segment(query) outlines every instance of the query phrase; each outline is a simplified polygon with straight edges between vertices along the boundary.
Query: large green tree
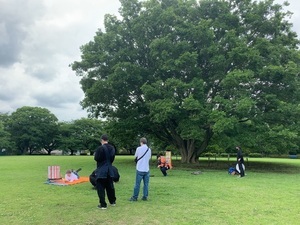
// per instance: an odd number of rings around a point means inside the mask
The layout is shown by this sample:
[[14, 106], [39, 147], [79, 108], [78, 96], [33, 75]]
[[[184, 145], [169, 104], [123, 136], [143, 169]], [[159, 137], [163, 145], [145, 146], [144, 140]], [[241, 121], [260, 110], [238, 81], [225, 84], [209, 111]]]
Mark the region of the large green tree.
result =
[[284, 148], [294, 147], [298, 140], [299, 128], [299, 64], [300, 60], [298, 48], [299, 41], [295, 32], [291, 30], [292, 25], [288, 20], [290, 13], [285, 11], [282, 5], [274, 4], [273, 0], [260, 1], [244, 0], [203, 0], [199, 2], [194, 0], [149, 0], [145, 1], [129, 0], [121, 0], [120, 16], [105, 15], [105, 31], [98, 30], [93, 40], [81, 47], [82, 55], [81, 60], [72, 64], [73, 69], [81, 78], [81, 83], [85, 96], [81, 106], [88, 109], [94, 116], [106, 117], [122, 128], [134, 135], [152, 135], [157, 139], [174, 146], [181, 152], [182, 162], [195, 163], [200, 155], [205, 150], [211, 141], [227, 147], [231, 144], [243, 141], [245, 145], [280, 151]]
[[7, 128], [11, 135], [12, 140], [16, 143], [20, 154], [32, 153], [44, 149], [50, 154], [55, 147], [57, 141], [58, 129], [58, 120], [55, 115], [51, 113], [48, 109], [44, 108], [36, 107], [25, 106], [18, 109], [10, 115], [7, 124]]
[[59, 147], [65, 151], [70, 152], [71, 156], [77, 151], [85, 150], [89, 150], [93, 155], [93, 153], [98, 145], [99, 147], [101, 134], [103, 134], [103, 122], [99, 120], [95, 119], [85, 118], [80, 119], [69, 122], [65, 122], [60, 124], [60, 129]]

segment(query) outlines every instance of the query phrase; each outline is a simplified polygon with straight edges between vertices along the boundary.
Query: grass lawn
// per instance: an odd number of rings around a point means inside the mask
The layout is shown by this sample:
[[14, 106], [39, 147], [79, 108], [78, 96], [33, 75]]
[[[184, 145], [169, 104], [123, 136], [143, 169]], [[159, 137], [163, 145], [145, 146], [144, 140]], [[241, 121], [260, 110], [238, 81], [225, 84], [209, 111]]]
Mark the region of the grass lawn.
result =
[[[0, 160], [1, 181], [0, 192], [0, 223], [5, 225], [28, 224], [73, 224], [83, 225], [104, 224], [128, 224], [132, 225], [147, 224], [230, 224], [299, 224], [300, 220], [300, 160], [294, 159], [250, 159], [246, 166], [246, 177], [241, 179], [227, 174], [228, 165], [234, 162], [220, 159], [209, 162], [205, 159], [201, 160], [199, 166], [182, 165], [178, 162], [174, 162], [175, 166], [173, 170], [168, 171], [168, 177], [163, 177], [153, 161], [151, 168], [151, 174], [155, 176], [150, 178], [149, 201], [128, 202], [132, 194], [135, 176], [135, 167], [132, 156], [117, 156], [114, 164], [119, 170], [121, 177], [120, 182], [115, 185], [117, 198], [117, 206], [103, 210], [97, 209], [98, 201], [96, 191], [92, 189], [90, 183], [85, 183], [72, 186], [56, 186], [44, 184], [47, 177], [47, 165], [60, 165], [62, 173], [71, 168], [82, 168], [80, 176], [87, 176], [93, 171], [95, 164], [92, 156], [2, 156]], [[191, 175], [191, 171], [202, 170], [202, 175]]]

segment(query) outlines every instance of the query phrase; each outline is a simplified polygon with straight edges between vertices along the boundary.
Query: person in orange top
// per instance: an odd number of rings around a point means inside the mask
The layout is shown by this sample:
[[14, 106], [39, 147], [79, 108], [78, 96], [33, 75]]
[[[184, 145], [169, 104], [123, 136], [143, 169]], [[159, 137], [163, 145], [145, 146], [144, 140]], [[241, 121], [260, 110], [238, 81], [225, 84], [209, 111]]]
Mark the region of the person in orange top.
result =
[[170, 166], [169, 163], [166, 162], [166, 157], [161, 154], [159, 154], [157, 155], [158, 165], [158, 169], [159, 167], [161, 171], [164, 176], [167, 176], [167, 172], [166, 171], [171, 168], [171, 164]]

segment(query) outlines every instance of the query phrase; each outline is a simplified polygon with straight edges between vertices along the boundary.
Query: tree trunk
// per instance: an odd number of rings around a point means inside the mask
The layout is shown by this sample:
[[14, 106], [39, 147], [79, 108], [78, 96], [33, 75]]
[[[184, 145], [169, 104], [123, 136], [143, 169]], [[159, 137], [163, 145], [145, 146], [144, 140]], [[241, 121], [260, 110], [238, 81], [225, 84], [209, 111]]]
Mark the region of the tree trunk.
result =
[[195, 148], [195, 140], [193, 139], [189, 140], [184, 140], [179, 148], [179, 149], [181, 153], [181, 162], [184, 163], [198, 163], [198, 158], [195, 153], [196, 153]]
[[74, 151], [76, 151], [72, 149], [68, 149], [70, 150], [70, 155], [74, 155]]
[[198, 163], [199, 161], [199, 157], [202, 152], [205, 151], [209, 143], [209, 142], [213, 135], [212, 129], [210, 127], [206, 129], [206, 134], [204, 139], [201, 144], [199, 148], [196, 149], [195, 142], [195, 140], [193, 139], [187, 140], [183, 140], [181, 144], [178, 147], [181, 153], [181, 162], [184, 163]]
[[20, 155], [24, 155], [24, 154], [26, 151], [26, 149], [21, 147], [20, 149], [19, 147]]
[[35, 150], [31, 147], [29, 147], [29, 154], [32, 155], [32, 154], [34, 151]]

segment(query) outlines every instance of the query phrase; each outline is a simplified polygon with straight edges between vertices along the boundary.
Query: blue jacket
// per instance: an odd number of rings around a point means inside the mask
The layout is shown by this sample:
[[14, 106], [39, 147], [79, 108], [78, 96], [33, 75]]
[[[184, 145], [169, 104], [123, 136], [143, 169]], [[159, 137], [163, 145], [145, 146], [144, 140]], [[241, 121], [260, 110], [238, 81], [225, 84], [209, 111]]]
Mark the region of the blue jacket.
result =
[[103, 179], [111, 177], [112, 179], [114, 176], [114, 171], [112, 165], [113, 162], [115, 157], [115, 151], [114, 147], [108, 144], [104, 144], [99, 147], [98, 148], [95, 153], [94, 158], [94, 159], [97, 163], [97, 168], [95, 172], [96, 176], [96, 179]]

